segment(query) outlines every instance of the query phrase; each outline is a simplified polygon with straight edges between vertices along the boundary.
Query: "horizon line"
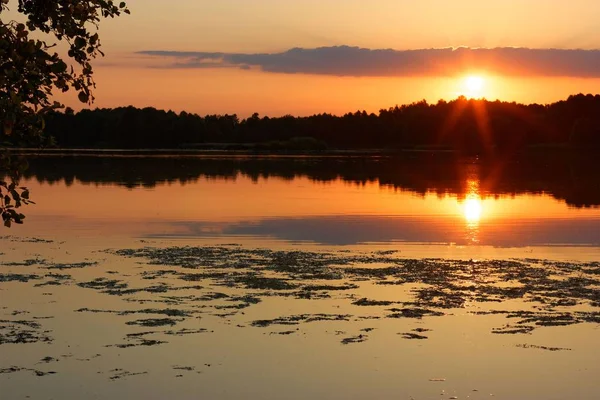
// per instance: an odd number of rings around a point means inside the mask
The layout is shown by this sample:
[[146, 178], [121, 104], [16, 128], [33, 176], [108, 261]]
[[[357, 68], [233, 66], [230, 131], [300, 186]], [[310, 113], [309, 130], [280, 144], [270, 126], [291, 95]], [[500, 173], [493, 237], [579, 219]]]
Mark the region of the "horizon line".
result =
[[[527, 103], [497, 99], [491, 100], [484, 97], [476, 98], [460, 95], [452, 99], [445, 99], [441, 98], [434, 102], [430, 102], [426, 99], [415, 100], [409, 103], [397, 104], [388, 107], [378, 108], [378, 112], [385, 111], [398, 107], [398, 108], [411, 106], [424, 103], [430, 106], [434, 106], [443, 103], [451, 103], [459, 101], [515, 104], [522, 106], [541, 106], [545, 107], [567, 101], [572, 98], [581, 96], [586, 97], [600, 97], [600, 93], [580, 93], [572, 94], [563, 99], [552, 102], [546, 103], [531, 102]], [[152, 106], [121, 105], [113, 107], [94, 107], [80, 108], [76, 110], [72, 107], [68, 106], [63, 107], [60, 112], [64, 113], [69, 109], [74, 111], [76, 114], [83, 111], [108, 110], [112, 110], [122, 108], [132, 108], [141, 110], [148, 109], [154, 109], [158, 111], [171, 112], [178, 114], [185, 113], [202, 117], [200, 113], [183, 110], [177, 112], [173, 109], [159, 108]], [[297, 118], [303, 118], [322, 115], [343, 116], [349, 114], [353, 114], [357, 112], [371, 114], [375, 114], [375, 112], [364, 109], [358, 109], [353, 111], [348, 111], [344, 113], [338, 114], [325, 111], [317, 113], [302, 115], [296, 115], [288, 113], [277, 116], [262, 115], [262, 117], [275, 118], [280, 118], [286, 116], [291, 116]], [[204, 116], [238, 116], [238, 113], [213, 114], [204, 114]], [[249, 118], [255, 114], [261, 115], [256, 111], [243, 119]]]

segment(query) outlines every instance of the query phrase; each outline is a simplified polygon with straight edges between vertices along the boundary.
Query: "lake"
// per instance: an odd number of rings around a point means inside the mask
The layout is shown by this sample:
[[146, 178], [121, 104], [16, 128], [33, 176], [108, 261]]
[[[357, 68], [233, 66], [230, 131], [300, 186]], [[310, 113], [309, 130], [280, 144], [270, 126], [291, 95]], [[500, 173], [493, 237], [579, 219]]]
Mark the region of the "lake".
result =
[[3, 399], [116, 399], [239, 399], [386, 399], [594, 399], [598, 398], [600, 302], [600, 174], [593, 159], [540, 155], [514, 161], [456, 157], [450, 154], [411, 153], [401, 156], [109, 156], [69, 156], [33, 157], [21, 184], [28, 187], [36, 204], [25, 207], [26, 224], [2, 231], [0, 254], [0, 386]]

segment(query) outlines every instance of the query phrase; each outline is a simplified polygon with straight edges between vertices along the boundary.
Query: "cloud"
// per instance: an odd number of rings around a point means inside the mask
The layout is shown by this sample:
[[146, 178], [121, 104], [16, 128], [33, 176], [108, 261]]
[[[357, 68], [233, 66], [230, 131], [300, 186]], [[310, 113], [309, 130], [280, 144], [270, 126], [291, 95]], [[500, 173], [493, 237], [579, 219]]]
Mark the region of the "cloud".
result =
[[335, 46], [310, 49], [296, 48], [281, 53], [257, 53], [253, 54], [208, 52], [148, 51], [141, 51], [136, 54], [162, 58], [166, 60], [165, 68], [238, 68], [245, 69], [256, 68], [266, 72], [292, 74], [304, 74], [365, 77], [438, 76], [453, 76], [463, 74], [467, 71], [477, 71], [508, 76], [556, 76], [594, 78], [600, 77], [600, 50], [562, 49], [498, 48], [454, 48], [412, 50], [372, 49], [344, 46]]

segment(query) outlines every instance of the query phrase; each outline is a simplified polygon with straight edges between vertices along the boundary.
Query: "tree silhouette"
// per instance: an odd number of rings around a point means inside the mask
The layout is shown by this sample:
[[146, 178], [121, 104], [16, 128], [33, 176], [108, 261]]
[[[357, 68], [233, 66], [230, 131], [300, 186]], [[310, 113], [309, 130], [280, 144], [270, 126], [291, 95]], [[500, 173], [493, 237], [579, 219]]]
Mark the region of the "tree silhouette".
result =
[[[18, 0], [16, 11], [28, 20], [24, 23], [5, 20], [9, 0], [0, 0], [0, 101], [0, 146], [5, 149], [16, 146], [38, 146], [47, 142], [44, 132], [45, 124], [44, 116], [62, 105], [52, 100], [52, 92], [56, 90], [64, 92], [75, 90], [81, 102], [90, 103], [94, 100], [92, 92], [94, 86], [92, 60], [103, 54], [97, 28], [101, 19], [115, 17], [129, 12], [124, 1], [117, 5], [111, 0]], [[2, 157], [4, 164], [0, 166], [14, 181], [10, 183], [3, 182], [0, 212], [7, 227], [13, 222], [21, 224], [24, 216], [14, 210], [29, 201], [23, 195], [29, 195], [27, 191], [18, 192], [18, 169], [10, 164], [11, 157], [6, 155]], [[53, 51], [55, 44], [45, 41], [65, 42], [68, 46], [68, 55], [65, 59]], [[31, 32], [39, 32], [45, 40], [32, 38]]]
[[152, 108], [139, 109], [132, 107], [109, 109], [84, 110], [76, 114], [53, 111], [48, 114], [47, 131], [60, 147], [71, 148], [81, 147], [138, 149], [142, 148], [197, 149], [242, 149], [261, 152], [284, 151], [316, 151], [326, 149], [445, 150], [468, 155], [514, 154], [533, 146], [570, 146], [584, 149], [600, 146], [600, 95], [577, 95], [550, 105], [527, 105], [508, 102], [466, 99], [462, 98], [430, 104], [425, 101], [380, 110], [378, 114], [357, 111], [340, 116], [321, 114], [304, 117], [284, 116], [276, 118], [262, 117], [255, 113], [242, 121], [235, 115], [212, 115], [202, 116], [184, 112], [177, 114]]

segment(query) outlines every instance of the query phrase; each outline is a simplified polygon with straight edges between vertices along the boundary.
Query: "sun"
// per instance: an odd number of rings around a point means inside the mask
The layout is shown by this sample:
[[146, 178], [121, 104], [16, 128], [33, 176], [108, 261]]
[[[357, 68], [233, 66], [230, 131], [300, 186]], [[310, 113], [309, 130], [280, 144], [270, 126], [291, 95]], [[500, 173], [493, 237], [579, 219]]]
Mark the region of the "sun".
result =
[[465, 93], [468, 97], [475, 98], [481, 97], [483, 93], [485, 86], [485, 79], [481, 76], [475, 75], [471, 75], [464, 78], [463, 85]]

